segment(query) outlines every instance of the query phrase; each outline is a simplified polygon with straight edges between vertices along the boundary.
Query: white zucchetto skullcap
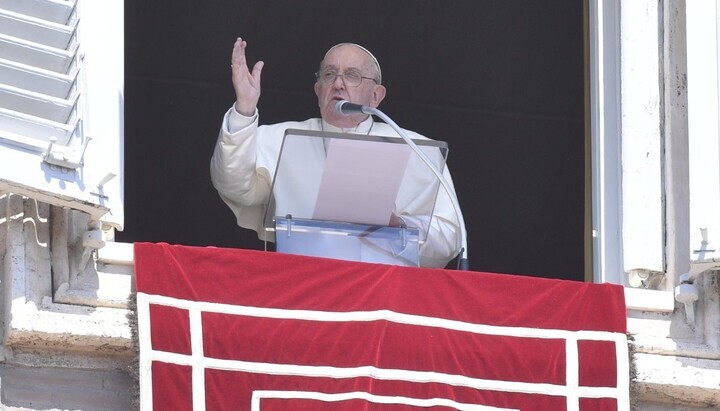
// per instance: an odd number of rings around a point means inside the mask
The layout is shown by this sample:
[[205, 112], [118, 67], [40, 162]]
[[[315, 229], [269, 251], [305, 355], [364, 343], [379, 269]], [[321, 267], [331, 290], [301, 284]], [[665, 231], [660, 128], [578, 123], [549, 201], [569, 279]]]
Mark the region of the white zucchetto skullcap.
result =
[[323, 62], [327, 56], [332, 50], [341, 46], [348, 45], [354, 46], [360, 49], [366, 53], [370, 57], [372, 65], [374, 66], [377, 72], [378, 76], [378, 83], [381, 84], [382, 82], [382, 75], [379, 63], [376, 57], [366, 48], [358, 44], [354, 43], [340, 43], [331, 47], [324, 55]]

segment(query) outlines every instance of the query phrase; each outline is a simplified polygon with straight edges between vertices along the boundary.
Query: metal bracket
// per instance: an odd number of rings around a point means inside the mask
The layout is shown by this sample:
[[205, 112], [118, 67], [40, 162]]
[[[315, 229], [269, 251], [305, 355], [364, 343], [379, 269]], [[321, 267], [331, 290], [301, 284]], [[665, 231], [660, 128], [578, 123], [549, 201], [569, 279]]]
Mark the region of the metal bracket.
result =
[[716, 251], [714, 247], [712, 248], [709, 247], [710, 244], [708, 238], [708, 229], [701, 227], [700, 229], [701, 237], [701, 241], [700, 248], [696, 249], [693, 249], [693, 254], [697, 254], [697, 260], [705, 260], [707, 254], [712, 254]]
[[656, 290], [660, 289], [662, 284], [665, 279], [665, 273], [646, 269], [631, 269], [628, 273], [628, 283], [631, 287]]
[[286, 232], [286, 236], [289, 237], [291, 236], [292, 226], [292, 216], [291, 214], [287, 214], [285, 218], [286, 218], [287, 228]]
[[58, 140], [54, 137], [50, 137], [50, 142], [46, 151], [43, 155], [43, 161], [49, 164], [73, 170], [75, 170], [83, 166], [84, 157], [88, 144], [92, 138], [87, 136], [79, 153], [73, 150], [69, 153], [59, 150], [53, 150], [53, 147]]
[[103, 233], [98, 224], [91, 224], [88, 231], [83, 233], [82, 240], [83, 252], [78, 263], [79, 271], [83, 271], [87, 265], [93, 252], [105, 246], [105, 242], [103, 237]]
[[110, 198], [104, 194], [103, 190], [103, 186], [118, 175], [112, 172], [108, 172], [104, 178], [99, 181], [95, 187], [98, 191], [91, 191], [90, 194], [97, 197], [102, 200], [107, 200]]
[[720, 269], [720, 260], [716, 259], [709, 259], [705, 260], [692, 262], [690, 271], [679, 276], [680, 284], [674, 289], [675, 300], [684, 304], [688, 324], [693, 324], [695, 320], [695, 303], [699, 298], [699, 290], [695, 282], [699, 275], [706, 272]]

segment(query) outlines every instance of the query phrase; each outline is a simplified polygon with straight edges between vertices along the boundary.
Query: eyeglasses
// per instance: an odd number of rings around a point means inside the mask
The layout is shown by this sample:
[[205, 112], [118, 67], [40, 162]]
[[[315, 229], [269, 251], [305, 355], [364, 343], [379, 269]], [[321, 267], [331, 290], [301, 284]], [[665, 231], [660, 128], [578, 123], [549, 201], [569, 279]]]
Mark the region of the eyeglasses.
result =
[[347, 86], [356, 87], [360, 85], [363, 79], [373, 80], [376, 84], [380, 83], [374, 78], [362, 76], [362, 73], [356, 69], [351, 69], [341, 74], [334, 70], [328, 69], [315, 73], [316, 80], [324, 84], [331, 84], [335, 82], [337, 78], [341, 76], [344, 82]]

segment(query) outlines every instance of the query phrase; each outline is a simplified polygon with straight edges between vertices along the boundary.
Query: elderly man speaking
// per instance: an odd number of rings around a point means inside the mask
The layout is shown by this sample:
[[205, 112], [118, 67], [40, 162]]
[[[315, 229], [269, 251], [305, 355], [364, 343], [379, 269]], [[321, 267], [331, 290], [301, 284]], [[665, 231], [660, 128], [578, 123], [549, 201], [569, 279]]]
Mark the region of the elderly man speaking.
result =
[[[314, 88], [318, 101], [321, 118], [314, 118], [299, 122], [289, 122], [259, 126], [257, 104], [261, 94], [261, 74], [265, 62], [259, 61], [250, 70], [245, 53], [247, 42], [239, 37], [234, 43], [231, 62], [233, 84], [237, 100], [225, 115], [211, 162], [211, 178], [222, 199], [233, 210], [239, 226], [255, 230], [261, 239], [265, 238], [263, 223], [264, 210], [270, 198], [273, 177], [285, 130], [294, 129], [398, 137], [397, 133], [387, 124], [375, 121], [372, 116], [365, 114], [342, 115], [336, 111], [336, 104], [342, 100], [374, 108], [378, 107], [386, 95], [386, 88], [382, 84], [380, 65], [372, 53], [363, 47], [352, 43], [342, 43], [330, 48], [321, 61]], [[428, 231], [427, 239], [419, 248], [420, 265], [424, 267], [443, 267], [460, 252], [462, 228], [448, 194], [440, 188], [437, 192], [433, 214], [429, 222], [399, 208], [399, 216], [404, 224]], [[428, 139], [417, 133], [406, 131], [412, 139]], [[452, 188], [452, 180], [446, 168], [443, 175]]]

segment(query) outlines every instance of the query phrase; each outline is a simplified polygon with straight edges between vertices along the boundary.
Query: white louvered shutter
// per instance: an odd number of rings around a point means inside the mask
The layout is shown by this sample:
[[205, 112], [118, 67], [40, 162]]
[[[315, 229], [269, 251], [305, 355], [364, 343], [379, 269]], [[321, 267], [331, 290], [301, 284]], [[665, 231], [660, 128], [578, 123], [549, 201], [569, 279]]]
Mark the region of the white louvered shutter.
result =
[[85, 211], [95, 220], [102, 219], [118, 228], [123, 224], [122, 189], [123, 57], [123, 1], [104, 1], [56, 0], [0, 0], [0, 192], [14, 192], [48, 203]]

